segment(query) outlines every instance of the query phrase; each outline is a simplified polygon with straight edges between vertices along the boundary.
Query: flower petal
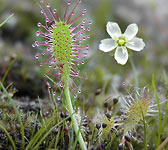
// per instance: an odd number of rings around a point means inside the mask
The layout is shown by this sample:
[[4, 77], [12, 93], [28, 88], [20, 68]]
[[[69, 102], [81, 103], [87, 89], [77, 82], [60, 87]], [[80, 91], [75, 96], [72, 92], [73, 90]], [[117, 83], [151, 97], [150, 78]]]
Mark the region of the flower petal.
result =
[[121, 35], [121, 31], [119, 25], [117, 23], [113, 22], [108, 22], [106, 26], [108, 34], [113, 38], [111, 39], [115, 39], [113, 40], [117, 39], [115, 38]]
[[124, 34], [125, 34], [125, 35], [127, 39], [128, 40], [129, 40], [133, 39], [136, 35], [138, 31], [138, 27], [137, 24], [130, 24], [127, 28]]
[[99, 46], [99, 48], [101, 51], [108, 52], [116, 48], [117, 46], [117, 44], [113, 39], [109, 38], [107, 39], [101, 40], [101, 42]]
[[115, 54], [115, 56], [114, 56], [117, 62], [122, 65], [126, 64], [126, 63], [128, 59], [128, 53], [126, 47], [117, 47]]
[[136, 51], [141, 51], [145, 46], [145, 44], [141, 38], [134, 38], [128, 42], [127, 45], [128, 48]]

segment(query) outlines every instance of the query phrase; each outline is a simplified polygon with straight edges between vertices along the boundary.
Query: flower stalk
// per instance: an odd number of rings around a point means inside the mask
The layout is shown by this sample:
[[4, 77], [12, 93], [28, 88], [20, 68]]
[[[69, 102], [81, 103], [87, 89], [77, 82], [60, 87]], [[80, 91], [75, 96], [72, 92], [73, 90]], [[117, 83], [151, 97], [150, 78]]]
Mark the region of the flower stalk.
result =
[[77, 136], [78, 136], [78, 140], [81, 148], [83, 150], [87, 150], [87, 148], [82, 136], [82, 134], [81, 134], [79, 126], [75, 117], [75, 115], [72, 115], [74, 112], [71, 99], [70, 95], [69, 86], [68, 88], [68, 83], [65, 84], [65, 88], [64, 91], [65, 89], [64, 93], [65, 91], [66, 102], [67, 108], [69, 112], [69, 114], [71, 117], [73, 127]]

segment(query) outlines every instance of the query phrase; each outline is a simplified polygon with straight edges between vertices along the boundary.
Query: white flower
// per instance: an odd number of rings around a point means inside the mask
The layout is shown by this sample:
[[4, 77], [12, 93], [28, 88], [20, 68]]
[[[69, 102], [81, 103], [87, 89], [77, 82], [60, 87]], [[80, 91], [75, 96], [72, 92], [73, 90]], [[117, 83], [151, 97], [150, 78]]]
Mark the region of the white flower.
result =
[[122, 34], [120, 28], [118, 24], [113, 22], [108, 22], [106, 27], [107, 29], [108, 34], [112, 37], [107, 39], [102, 40], [100, 45], [99, 46], [100, 51], [109, 52], [115, 49], [116, 49], [114, 56], [114, 57], [118, 63], [123, 65], [126, 64], [126, 63], [128, 59], [128, 53], [127, 48], [131, 49], [135, 51], [141, 51], [145, 46], [145, 44], [141, 38], [137, 38], [136, 35], [138, 31], [138, 26], [135, 24], [131, 24], [129, 25], [124, 33], [125, 34]]

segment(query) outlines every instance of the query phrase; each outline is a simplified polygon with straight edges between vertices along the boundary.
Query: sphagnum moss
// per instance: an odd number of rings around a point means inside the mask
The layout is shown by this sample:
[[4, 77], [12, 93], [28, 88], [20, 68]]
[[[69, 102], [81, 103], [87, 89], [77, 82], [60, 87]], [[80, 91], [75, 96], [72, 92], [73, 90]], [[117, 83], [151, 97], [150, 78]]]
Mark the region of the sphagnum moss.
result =
[[[60, 0], [59, 10], [55, 9], [52, 11], [49, 3], [45, 4], [43, 0], [41, 0], [42, 5], [41, 8], [41, 12], [45, 18], [45, 26], [38, 22], [39, 31], [36, 32], [36, 36], [42, 36], [45, 40], [41, 42], [37, 41], [32, 45], [33, 47], [44, 46], [48, 47], [41, 53], [39, 53], [35, 56], [37, 60], [41, 55], [47, 55], [50, 57], [44, 62], [40, 63], [40, 66], [47, 64], [49, 65], [50, 71], [55, 81], [58, 81], [56, 89], [61, 88], [61, 94], [56, 99], [61, 100], [62, 95], [63, 91], [67, 100], [66, 102], [66, 106], [71, 116], [74, 112], [71, 101], [70, 90], [75, 99], [77, 97], [76, 93], [82, 93], [75, 82], [75, 78], [79, 79], [81, 78], [79, 75], [80, 71], [78, 67], [79, 64], [84, 64], [83, 59], [87, 56], [88, 45], [81, 45], [82, 41], [86, 40], [90, 36], [85, 36], [84, 33], [86, 31], [90, 31], [90, 27], [85, 27], [92, 22], [86, 22], [84, 18], [80, 24], [74, 25], [78, 19], [85, 15], [86, 11], [87, 12], [85, 8], [76, 18], [73, 18], [74, 14], [75, 14], [75, 10], [81, 1], [82, 0], [78, 0], [68, 16], [68, 9], [71, 3], [68, 0], [67, 5], [62, 19], [61, 4]], [[78, 124], [74, 115], [72, 115], [72, 122], [77, 135], [79, 129]], [[86, 149], [86, 146], [83, 140], [81, 133], [79, 131], [78, 139], [82, 149]]]

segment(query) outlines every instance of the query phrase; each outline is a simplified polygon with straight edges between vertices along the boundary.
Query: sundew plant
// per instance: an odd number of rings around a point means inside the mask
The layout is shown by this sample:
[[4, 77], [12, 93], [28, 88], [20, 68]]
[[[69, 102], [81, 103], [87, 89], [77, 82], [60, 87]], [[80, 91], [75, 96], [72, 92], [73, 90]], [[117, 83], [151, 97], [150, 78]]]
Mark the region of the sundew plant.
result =
[[72, 104], [70, 92], [71, 92], [75, 99], [77, 97], [76, 93], [81, 93], [81, 91], [76, 84], [74, 80], [76, 78], [81, 79], [80, 75], [79, 77], [80, 71], [78, 68], [78, 64], [85, 64], [83, 59], [87, 56], [88, 45], [81, 45], [82, 41], [87, 39], [89, 37], [83, 34], [86, 31], [90, 31], [90, 27], [86, 27], [92, 22], [86, 22], [84, 18], [78, 25], [73, 25], [87, 12], [85, 8], [77, 17], [72, 19], [73, 16], [77, 7], [81, 2], [81, 0], [78, 0], [69, 15], [67, 12], [69, 7], [71, 3], [67, 1], [67, 6], [65, 11], [61, 17], [61, 3], [58, 10], [51, 10], [49, 3], [45, 4], [43, 0], [40, 0], [44, 7], [41, 7], [41, 12], [45, 18], [45, 26], [38, 22], [38, 27], [44, 28], [44, 32], [40, 29], [36, 33], [37, 36], [42, 36], [45, 40], [40, 42], [36, 41], [33, 47], [37, 46], [47, 46], [46, 50], [41, 53], [34, 56], [38, 59], [40, 55], [44, 55], [46, 54], [50, 56], [46, 61], [41, 63], [40, 65], [48, 64], [50, 68], [53, 68], [52, 74], [56, 77], [54, 79], [61, 80], [57, 84], [56, 91], [59, 86], [61, 89], [61, 95], [56, 98], [60, 100], [62, 96], [62, 93], [65, 93], [66, 100], [66, 106], [68, 111], [71, 116], [72, 121], [73, 125], [75, 131], [82, 149], [86, 149], [86, 147], [79, 129], [79, 124], [73, 114], [74, 112]]
[[168, 97], [167, 42], [167, 24], [165, 14], [164, 7], [168, 2], [164, 2], [160, 1], [156, 2], [152, 1], [106, 0], [101, 1], [95, 0], [89, 1], [83, 0], [40, 0], [16, 1], [0, 1], [0, 13], [0, 55], [0, 150], [115, 150], [168, 150]]

